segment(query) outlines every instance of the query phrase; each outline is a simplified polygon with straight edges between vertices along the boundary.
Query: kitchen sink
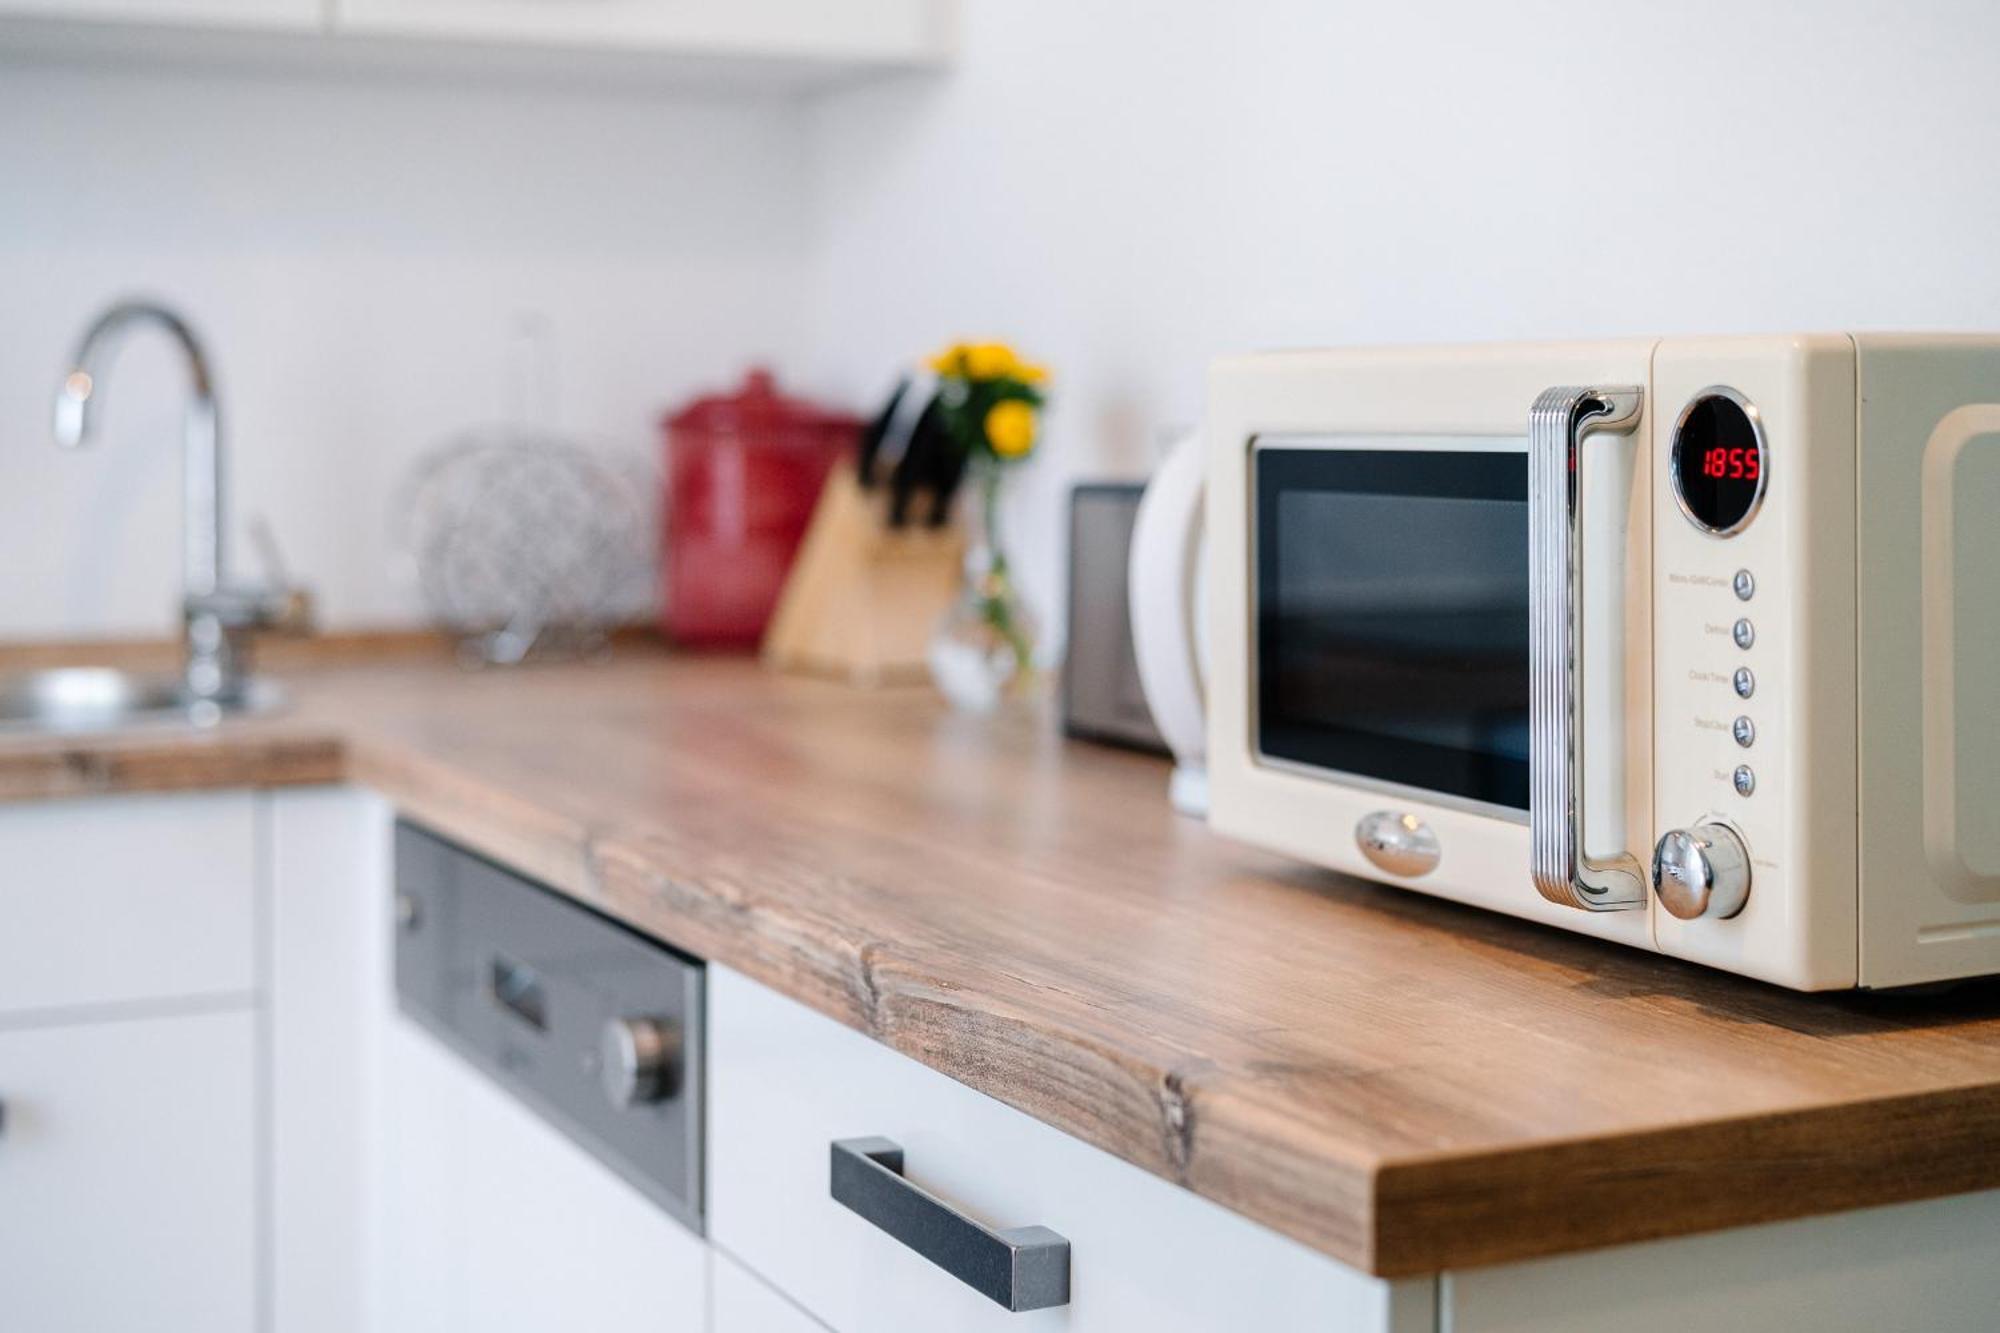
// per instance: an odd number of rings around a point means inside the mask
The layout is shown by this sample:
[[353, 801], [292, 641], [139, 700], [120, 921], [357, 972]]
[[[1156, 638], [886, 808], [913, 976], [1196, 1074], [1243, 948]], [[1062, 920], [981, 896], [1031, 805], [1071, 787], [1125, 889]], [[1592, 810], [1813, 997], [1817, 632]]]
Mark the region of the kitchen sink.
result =
[[269, 712], [281, 702], [280, 691], [270, 681], [249, 679], [233, 697], [222, 701], [191, 700], [179, 675], [140, 675], [109, 668], [78, 667], [48, 670], [0, 678], [0, 732], [80, 732], [159, 724], [211, 725], [225, 716]]

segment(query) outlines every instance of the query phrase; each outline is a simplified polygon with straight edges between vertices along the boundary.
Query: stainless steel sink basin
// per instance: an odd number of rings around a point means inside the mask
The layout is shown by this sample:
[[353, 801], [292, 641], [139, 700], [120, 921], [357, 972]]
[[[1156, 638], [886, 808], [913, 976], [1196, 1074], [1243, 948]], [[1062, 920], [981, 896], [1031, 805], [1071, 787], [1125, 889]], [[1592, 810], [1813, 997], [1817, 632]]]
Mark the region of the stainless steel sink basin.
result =
[[35, 672], [0, 679], [0, 731], [78, 732], [160, 724], [206, 726], [230, 715], [262, 713], [275, 708], [281, 700], [279, 690], [267, 680], [249, 680], [235, 698], [221, 703], [190, 700], [179, 676], [137, 675], [110, 668], [78, 667]]

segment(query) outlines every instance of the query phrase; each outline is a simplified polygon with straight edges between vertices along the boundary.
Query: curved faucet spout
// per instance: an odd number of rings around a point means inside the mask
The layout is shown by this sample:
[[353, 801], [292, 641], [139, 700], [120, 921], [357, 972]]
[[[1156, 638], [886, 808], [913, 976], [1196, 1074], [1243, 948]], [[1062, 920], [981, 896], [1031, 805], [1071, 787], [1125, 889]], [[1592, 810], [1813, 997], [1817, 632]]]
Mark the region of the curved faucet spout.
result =
[[102, 367], [127, 331], [139, 324], [154, 324], [165, 330], [178, 344], [188, 369], [191, 395], [186, 412], [184, 434], [184, 594], [188, 599], [213, 597], [224, 584], [223, 461], [219, 419], [209, 361], [197, 336], [181, 316], [161, 304], [145, 301], [125, 301], [109, 307], [89, 326], [57, 391], [53, 421], [56, 444], [66, 448], [80, 447], [90, 438], [103, 377]]

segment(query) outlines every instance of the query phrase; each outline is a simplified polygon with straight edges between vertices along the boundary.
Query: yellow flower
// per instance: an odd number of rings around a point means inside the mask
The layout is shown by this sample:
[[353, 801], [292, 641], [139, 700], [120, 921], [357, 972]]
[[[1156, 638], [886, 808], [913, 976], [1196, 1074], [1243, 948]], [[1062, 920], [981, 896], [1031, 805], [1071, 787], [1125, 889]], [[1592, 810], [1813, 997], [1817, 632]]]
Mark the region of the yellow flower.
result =
[[984, 426], [987, 439], [996, 455], [1004, 459], [1014, 459], [1026, 456], [1036, 444], [1037, 423], [1035, 409], [1027, 402], [1016, 399], [1005, 399], [993, 406], [985, 417]]
[[1030, 384], [1040, 384], [1048, 378], [1046, 367], [1024, 361], [1009, 344], [998, 342], [974, 343], [957, 342], [928, 358], [927, 366], [938, 375], [978, 382], [1007, 378]]
[[927, 363], [930, 369], [941, 376], [960, 375], [964, 374], [964, 363], [967, 351], [966, 344], [954, 343], [932, 356]]
[[966, 376], [975, 380], [989, 380], [1011, 375], [1019, 365], [1019, 359], [1012, 348], [1002, 343], [982, 343], [965, 348], [964, 363]]

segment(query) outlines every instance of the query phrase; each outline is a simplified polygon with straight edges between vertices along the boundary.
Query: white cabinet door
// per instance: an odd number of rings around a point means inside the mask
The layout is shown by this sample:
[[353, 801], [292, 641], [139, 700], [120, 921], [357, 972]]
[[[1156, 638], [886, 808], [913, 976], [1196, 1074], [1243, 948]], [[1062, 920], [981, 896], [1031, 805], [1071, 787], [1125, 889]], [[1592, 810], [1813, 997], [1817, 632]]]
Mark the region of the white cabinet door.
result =
[[322, 0], [0, 0], [0, 14], [60, 20], [78, 20], [200, 27], [310, 31], [318, 30], [323, 22]]
[[0, 808], [0, 1014], [58, 1016], [77, 1007], [193, 997], [247, 999], [255, 986], [256, 797], [246, 791], [172, 796], [156, 795], [24, 803]]
[[711, 1248], [711, 1286], [712, 1318], [709, 1333], [826, 1333], [826, 1327], [722, 1251]]
[[919, 64], [941, 59], [950, 42], [952, 9], [946, 0], [642, 0], [363, 0], [336, 0], [336, 28], [342, 32], [409, 35], [556, 46], [616, 47], [700, 55], [834, 59]]
[[387, 1035], [387, 1113], [380, 1189], [384, 1329], [396, 1333], [479, 1330], [483, 1333], [543, 1333], [551, 1329], [613, 1329], [647, 1333], [704, 1333], [708, 1316], [706, 1245], [613, 1173], [479, 1073], [426, 1031], [399, 1017]]
[[[844, 1333], [1053, 1333], [1242, 1329], [1325, 1332], [1431, 1330], [1435, 1282], [1388, 1282], [1354, 1271], [980, 1094], [723, 967], [708, 969], [710, 1042], [709, 1195], [711, 1240], [828, 1324]], [[904, 1148], [906, 1176], [991, 1227], [1047, 1226], [1071, 1242], [1071, 1302], [1058, 1308], [1013, 1314], [829, 1197], [830, 1144], [836, 1139], [888, 1137]]]
[[0, 1133], [0, 1326], [35, 1333], [92, 1333], [131, 1329], [225, 1333], [254, 1328], [257, 1319], [255, 1017], [236, 1011], [0, 1031], [0, 1099], [6, 1114]]
[[1994, 1258], [2000, 1232], [2000, 1190], [1626, 1246], [1448, 1275], [1441, 1286], [1442, 1326], [1459, 1333], [1678, 1333], [1708, 1329], [1745, 1333], [1871, 1333], [1891, 1329], [1921, 1329], [1931, 1333], [1988, 1333], [2000, 1324], [2000, 1266]]
[[277, 1333], [362, 1333], [369, 1328], [367, 1262], [369, 1162], [380, 1137], [380, 1048], [391, 1016], [391, 809], [379, 796], [351, 788], [306, 788], [270, 793], [270, 966], [271, 1247], [272, 1325]]

